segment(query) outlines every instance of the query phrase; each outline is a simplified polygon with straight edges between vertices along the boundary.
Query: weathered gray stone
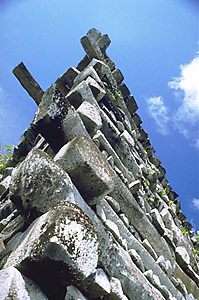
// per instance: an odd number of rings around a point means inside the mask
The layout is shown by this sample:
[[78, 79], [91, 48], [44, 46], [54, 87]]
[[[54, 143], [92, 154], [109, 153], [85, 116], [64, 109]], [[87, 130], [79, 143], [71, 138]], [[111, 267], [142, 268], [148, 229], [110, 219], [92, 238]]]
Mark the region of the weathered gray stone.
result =
[[115, 183], [114, 190], [110, 194], [115, 200], [116, 198], [119, 204], [120, 204], [121, 210], [128, 218], [130, 222], [142, 236], [142, 237], [147, 239], [156, 251], [157, 255], [164, 255], [164, 257], [168, 259], [172, 262], [174, 259], [174, 255], [171, 251], [165, 240], [161, 237], [155, 228], [150, 222], [146, 216], [144, 212], [139, 206], [137, 202], [133, 196], [130, 191], [117, 175], [115, 178]]
[[107, 79], [109, 85], [114, 89], [118, 88], [117, 87], [117, 83], [111, 71], [111, 70], [107, 64], [100, 60], [95, 58], [93, 58], [89, 65], [89, 67], [91, 66], [95, 69], [98, 74], [100, 78], [106, 78], [106, 81]]
[[128, 229], [129, 225], [129, 221], [125, 214], [121, 213], [123, 214], [120, 214], [119, 216], [124, 223], [127, 227]]
[[19, 215], [19, 212], [15, 209], [12, 213], [5, 218], [0, 221], [0, 233], [3, 229], [3, 228], [7, 226], [9, 222], [13, 220], [13, 219]]
[[110, 283], [111, 285], [111, 293], [109, 298], [106, 299], [119, 300], [128, 300], [126, 296], [124, 295], [121, 283], [119, 279], [114, 277], [111, 277]]
[[158, 289], [164, 297], [166, 299], [170, 300], [172, 296], [168, 289], [163, 285], [161, 283], [158, 276], [154, 274], [152, 270], [149, 270], [144, 273], [144, 274], [149, 281], [150, 281], [152, 285]]
[[118, 239], [118, 238], [121, 239], [120, 233], [118, 227], [115, 223], [110, 220], [107, 219], [106, 221], [106, 225], [115, 238]]
[[132, 193], [133, 194], [137, 193], [140, 188], [141, 185], [140, 180], [136, 180], [134, 181], [129, 184], [129, 188]]
[[147, 239], [144, 239], [142, 242], [143, 245], [150, 254], [154, 259], [155, 260], [157, 260], [158, 257], [155, 251]]
[[104, 88], [103, 84], [96, 71], [93, 67], [94, 66], [90, 66], [86, 67], [83, 71], [78, 74], [74, 80], [73, 85], [73, 87], [77, 86], [79, 84], [84, 80], [85, 80], [89, 77], [91, 77], [93, 79], [100, 85]]
[[188, 293], [193, 294], [196, 299], [199, 299], [199, 289], [196, 283], [189, 275], [185, 273], [185, 270], [182, 270], [180, 266], [177, 263], [175, 267], [174, 274], [175, 278], [178, 278], [183, 282], [187, 289]]
[[117, 128], [118, 128], [120, 132], [124, 132], [125, 131], [125, 127], [123, 123], [120, 121], [116, 121], [117, 123]]
[[[52, 272], [50, 276], [54, 276], [56, 281], [56, 276], [63, 282], [67, 281], [68, 273], [75, 274], [75, 280], [86, 277], [93, 273], [97, 265], [98, 259], [98, 242], [95, 230], [90, 220], [82, 211], [82, 210], [73, 204], [67, 204], [58, 206], [44, 214], [33, 222], [34, 223], [25, 231], [21, 242], [9, 256], [5, 266], [17, 266], [21, 265], [26, 272], [31, 270], [31, 263], [37, 270], [37, 263], [38, 265], [38, 271], [35, 273], [39, 272], [39, 265], [44, 264], [43, 270], [45, 273], [45, 260], [49, 261], [48, 267], [50, 272]], [[56, 275], [53, 271], [53, 267], [57, 264], [58, 269]]]
[[108, 247], [105, 251], [109, 251], [103, 254], [105, 255], [109, 254], [107, 258], [104, 262], [104, 266], [109, 276], [118, 278], [122, 284], [123, 290], [126, 296], [131, 300], [162, 300], [164, 299], [158, 290], [154, 289], [148, 282], [144, 276], [141, 272], [132, 261], [129, 254], [120, 246], [113, 243], [109, 243]]
[[69, 177], [63, 169], [53, 162], [46, 154], [39, 150], [32, 150], [24, 161], [15, 169], [13, 173], [12, 178], [10, 189], [10, 194], [13, 200], [16, 204], [19, 209], [27, 215], [34, 211], [34, 213], [43, 213], [47, 212], [49, 208], [57, 205], [62, 201], [74, 202], [74, 192], [72, 183]]
[[98, 129], [99, 130], [102, 126], [102, 122], [101, 117], [99, 111], [96, 107], [97, 106], [93, 105], [87, 101], [84, 101], [79, 107], [77, 111], [79, 113], [82, 120], [86, 128], [90, 135], [94, 135]]
[[15, 76], [19, 81], [24, 88], [37, 104], [39, 104], [41, 101], [44, 92], [37, 82], [36, 81], [32, 76], [22, 61], [21, 63], [14, 68], [13, 73]]
[[[87, 35], [82, 37], [81, 39], [81, 43], [86, 53], [90, 59], [94, 57], [100, 59], [104, 59], [104, 56], [97, 42], [97, 41], [100, 37], [100, 35], [97, 30], [92, 30], [92, 33], [90, 30], [87, 34]], [[97, 34], [92, 34], [95, 32], [97, 32]]]
[[113, 75], [113, 76], [117, 82], [118, 85], [121, 84], [122, 80], [123, 82], [124, 77], [122, 73], [119, 69], [115, 69], [115, 71], [114, 69], [112, 73]]
[[0, 239], [2, 239], [4, 241], [8, 241], [14, 234], [23, 229], [24, 224], [24, 220], [22, 216], [20, 215], [18, 215], [7, 224], [0, 233]]
[[165, 226], [161, 217], [161, 215], [160, 215], [158, 210], [157, 209], [153, 209], [151, 212], [152, 220], [153, 223], [157, 229], [160, 234], [163, 235], [165, 231]]
[[104, 222], [106, 222], [106, 216], [104, 211], [101, 205], [99, 204], [97, 204], [96, 207], [96, 212], [100, 219]]
[[190, 294], [186, 296], [186, 300], [196, 300], [198, 299], [195, 299], [193, 295], [191, 294]]
[[173, 268], [170, 261], [165, 259], [164, 256], [160, 255], [162, 256], [159, 256], [156, 262], [162, 269], [163, 270], [170, 276], [171, 276], [173, 272]]
[[3, 300], [13, 299], [28, 300], [47, 300], [47, 298], [42, 292], [37, 285], [30, 280], [22, 276], [16, 268], [12, 267], [11, 267], [1, 270], [0, 271], [0, 299]]
[[5, 246], [3, 241], [4, 240], [0, 239], [0, 254], [5, 250]]
[[128, 171], [128, 170], [124, 165], [115, 151], [106, 138], [100, 130], [99, 130], [93, 138], [93, 139], [95, 143], [99, 143], [99, 148], [100, 146], [106, 150], [109, 155], [113, 157], [114, 163], [121, 171], [128, 180], [130, 183], [134, 178], [133, 174]]
[[103, 87], [102, 88], [103, 84], [101, 82], [101, 85], [91, 77], [89, 76], [85, 81], [85, 82], [90, 88], [94, 97], [97, 101], [98, 102], [103, 98], [106, 93]]
[[135, 146], [135, 142], [133, 138], [126, 129], [125, 132], [124, 130], [120, 136], [124, 138], [129, 144], [130, 146], [134, 147]]
[[129, 145], [124, 138], [125, 137], [120, 137], [120, 133], [116, 126], [113, 123], [105, 113], [103, 112], [101, 116], [103, 121], [102, 131], [106, 138], [113, 148], [121, 160], [124, 165], [134, 176], [134, 177], [138, 177], [141, 176], [140, 168], [139, 167], [133, 154], [132, 153]]
[[185, 296], [188, 294], [187, 291], [186, 287], [182, 281], [181, 279], [173, 277], [172, 280], [172, 281], [177, 289], [179, 289], [180, 292]]
[[[89, 136], [81, 119], [79, 115], [71, 105], [68, 100], [58, 89], [57, 85], [53, 84], [45, 93], [39, 106], [38, 111], [34, 119], [33, 125], [35, 125], [39, 133], [44, 137], [51, 147], [55, 153], [67, 142], [77, 136]], [[60, 137], [57, 139], [58, 135]]]
[[97, 102], [101, 100], [105, 94], [106, 93], [104, 89], [91, 77], [89, 76], [88, 78], [80, 83], [76, 86], [72, 88], [70, 92], [67, 94], [67, 98], [70, 103], [77, 109], [81, 104], [83, 101], [87, 101], [96, 106], [97, 107], [98, 107], [98, 103]]
[[67, 288], [67, 292], [65, 298], [65, 300], [87, 300], [87, 298], [85, 298], [81, 292], [74, 286], [68, 286]]
[[9, 187], [11, 179], [11, 176], [10, 175], [6, 177], [0, 182], [0, 195], [4, 193]]
[[103, 269], [98, 268], [94, 273], [90, 275], [88, 279], [82, 284], [84, 285], [83, 289], [85, 289], [86, 293], [89, 297], [89, 299], [98, 299], [104, 297], [109, 294], [110, 294], [111, 288], [111, 286], [108, 277], [104, 271], [103, 270]]
[[119, 213], [120, 211], [120, 206], [118, 202], [113, 198], [109, 196], [105, 196], [105, 199], [116, 213]]
[[72, 67], [68, 69], [56, 80], [55, 84], [56, 83], [59, 89], [64, 95], [67, 94], [69, 88], [71, 88], [75, 79], [79, 74], [80, 73], [79, 70], [73, 67]]
[[143, 272], [145, 271], [145, 268], [141, 258], [137, 252], [135, 251], [137, 250], [131, 249], [127, 252], [130, 254], [130, 255], [133, 261], [139, 269]]
[[180, 247], [178, 247], [175, 249], [176, 255], [180, 263], [181, 262], [182, 264], [189, 265], [190, 263], [190, 259], [189, 255], [187, 251], [184, 247], [178, 246]]
[[169, 290], [175, 295], [177, 299], [182, 299], [179, 292], [174, 287], [170, 281], [168, 277], [155, 262], [151, 255], [148, 252], [142, 245], [131, 233], [127, 228], [122, 221], [107, 202], [103, 200], [99, 203], [102, 207], [107, 218], [108, 218], [116, 224], [119, 230], [121, 236], [120, 241], [118, 238], [122, 246], [122, 240], [126, 240], [127, 241], [127, 245], [126, 249], [135, 249], [140, 256], [146, 269], [151, 269], [155, 272], [154, 273], [158, 275], [161, 280], [162, 284], [166, 285]]
[[102, 197], [109, 193], [113, 189], [114, 185], [113, 178], [115, 175], [109, 165], [105, 160], [103, 156], [92, 140], [87, 139], [83, 137], [81, 138], [77, 138], [65, 145], [57, 154], [54, 159], [58, 163], [68, 172], [74, 183], [79, 190], [82, 196], [89, 201]]

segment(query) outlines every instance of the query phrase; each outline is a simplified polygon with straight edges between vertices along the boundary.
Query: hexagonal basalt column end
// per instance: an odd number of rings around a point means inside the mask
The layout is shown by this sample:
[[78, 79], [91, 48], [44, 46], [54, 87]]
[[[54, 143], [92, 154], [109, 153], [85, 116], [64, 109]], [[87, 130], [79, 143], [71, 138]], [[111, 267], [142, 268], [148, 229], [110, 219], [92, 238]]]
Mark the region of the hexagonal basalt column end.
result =
[[73, 182], [76, 186], [81, 194], [86, 200], [92, 204], [94, 204], [96, 199], [104, 196], [114, 189], [114, 178], [115, 174], [93, 141], [84, 137], [76, 138], [71, 141], [61, 148], [55, 157], [54, 160], [59, 163], [70, 176]]

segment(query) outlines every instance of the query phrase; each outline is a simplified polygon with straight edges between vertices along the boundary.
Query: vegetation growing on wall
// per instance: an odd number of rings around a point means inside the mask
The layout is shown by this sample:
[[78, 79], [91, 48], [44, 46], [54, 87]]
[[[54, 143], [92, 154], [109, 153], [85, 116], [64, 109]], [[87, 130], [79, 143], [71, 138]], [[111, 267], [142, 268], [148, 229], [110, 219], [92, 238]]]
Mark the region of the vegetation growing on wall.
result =
[[6, 168], [9, 161], [12, 157], [13, 151], [13, 147], [14, 149], [13, 145], [7, 145], [5, 146], [1, 146], [0, 149], [0, 174], [2, 174], [5, 169]]

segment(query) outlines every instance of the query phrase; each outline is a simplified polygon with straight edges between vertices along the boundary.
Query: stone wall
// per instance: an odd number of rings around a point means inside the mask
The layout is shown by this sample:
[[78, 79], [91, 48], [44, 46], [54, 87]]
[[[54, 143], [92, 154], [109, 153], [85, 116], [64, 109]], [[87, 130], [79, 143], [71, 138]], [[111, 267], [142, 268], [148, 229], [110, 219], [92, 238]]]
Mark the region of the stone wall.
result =
[[12, 165], [5, 170], [0, 185], [0, 299], [44, 299], [61, 300], [65, 299], [144, 300], [154, 299], [185, 300], [199, 299], [199, 261], [193, 250], [197, 242], [192, 235], [190, 225], [181, 211], [178, 196], [172, 189], [165, 176], [165, 170], [156, 156], [147, 134], [141, 126], [142, 121], [137, 113], [138, 106], [123, 80], [123, 75], [107, 55], [106, 50], [110, 43], [109, 37], [92, 28], [80, 41], [87, 54], [78, 65], [69, 69], [61, 76], [44, 92], [22, 62], [13, 70], [16, 77], [38, 105], [38, 109], [33, 121], [14, 150]]

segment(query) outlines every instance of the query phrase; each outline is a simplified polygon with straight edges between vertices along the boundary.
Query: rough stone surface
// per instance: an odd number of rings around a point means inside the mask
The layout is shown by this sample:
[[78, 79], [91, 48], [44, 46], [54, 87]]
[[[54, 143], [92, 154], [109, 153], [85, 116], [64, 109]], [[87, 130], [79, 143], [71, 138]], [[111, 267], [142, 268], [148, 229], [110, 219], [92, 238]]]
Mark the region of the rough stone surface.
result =
[[70, 279], [71, 274], [75, 275], [77, 281], [86, 277], [93, 273], [97, 265], [98, 259], [98, 242], [96, 233], [94, 227], [88, 217], [76, 206], [72, 204], [66, 204], [50, 210], [34, 221], [32, 225], [26, 230], [21, 238], [21, 241], [8, 258], [5, 266], [17, 266], [21, 268], [25, 274], [35, 280], [39, 281], [40, 285], [46, 287], [45, 276], [45, 272], [49, 277], [49, 281], [54, 281], [54, 287], [56, 284], [59, 286], [67, 283]]
[[189, 255], [184, 247], [177, 247], [175, 251], [176, 251], [176, 254], [179, 259], [179, 261], [183, 264], [189, 265], [190, 263], [190, 259]]
[[22, 84], [38, 104], [38, 109], [30, 126], [24, 133], [20, 142], [14, 149], [13, 158], [8, 162], [9, 167], [0, 176], [0, 269], [0, 299], [35, 299], [64, 300], [68, 299], [91, 300], [95, 299], [112, 300], [190, 300], [199, 299], [199, 264], [197, 236], [182, 211], [178, 197], [166, 178], [166, 170], [157, 157], [148, 135], [142, 127], [142, 121], [137, 112], [138, 107], [134, 98], [125, 83], [122, 73], [105, 52], [110, 44], [110, 37], [93, 28], [80, 40], [86, 52], [85, 56], [76, 67], [71, 67], [55, 80], [46, 91], [42, 90], [26, 69], [18, 67]]
[[71, 180], [67, 174], [46, 155], [46, 154], [39, 150], [32, 150], [29, 154], [25, 160], [14, 170], [11, 183], [10, 190], [10, 194], [17, 207], [21, 210], [27, 215], [31, 213], [42, 213], [47, 212], [49, 208], [54, 206], [58, 204], [62, 201], [74, 201], [74, 195], [73, 186]]
[[87, 298], [85, 298], [81, 292], [74, 286], [68, 286], [67, 288], [67, 292], [65, 298], [65, 300], [87, 300]]
[[83, 197], [88, 200], [93, 200], [93, 198], [103, 197], [113, 189], [114, 185], [113, 179], [114, 175], [113, 171], [111, 169], [94, 143], [90, 140], [82, 137], [83, 138], [76, 138], [64, 146], [55, 157], [55, 161], [61, 165], [64, 169], [70, 176]]
[[137, 252], [135, 251], [137, 250], [131, 249], [127, 252], [130, 254], [130, 255], [133, 261], [139, 269], [143, 272], [145, 271], [144, 265], [141, 258]]
[[0, 294], [0, 299], [3, 300], [13, 299], [28, 300], [46, 300], [48, 299], [42, 292], [37, 285], [30, 280], [26, 278], [23, 278], [19, 271], [15, 268], [14, 267], [10, 267], [2, 270], [0, 270], [0, 287], [1, 285]]
[[79, 106], [78, 110], [77, 110], [80, 115], [83, 122], [88, 132], [92, 135], [94, 135], [98, 129], [99, 130], [102, 126], [102, 122], [100, 114], [98, 110], [95, 106], [91, 104], [87, 101], [85, 101]]

